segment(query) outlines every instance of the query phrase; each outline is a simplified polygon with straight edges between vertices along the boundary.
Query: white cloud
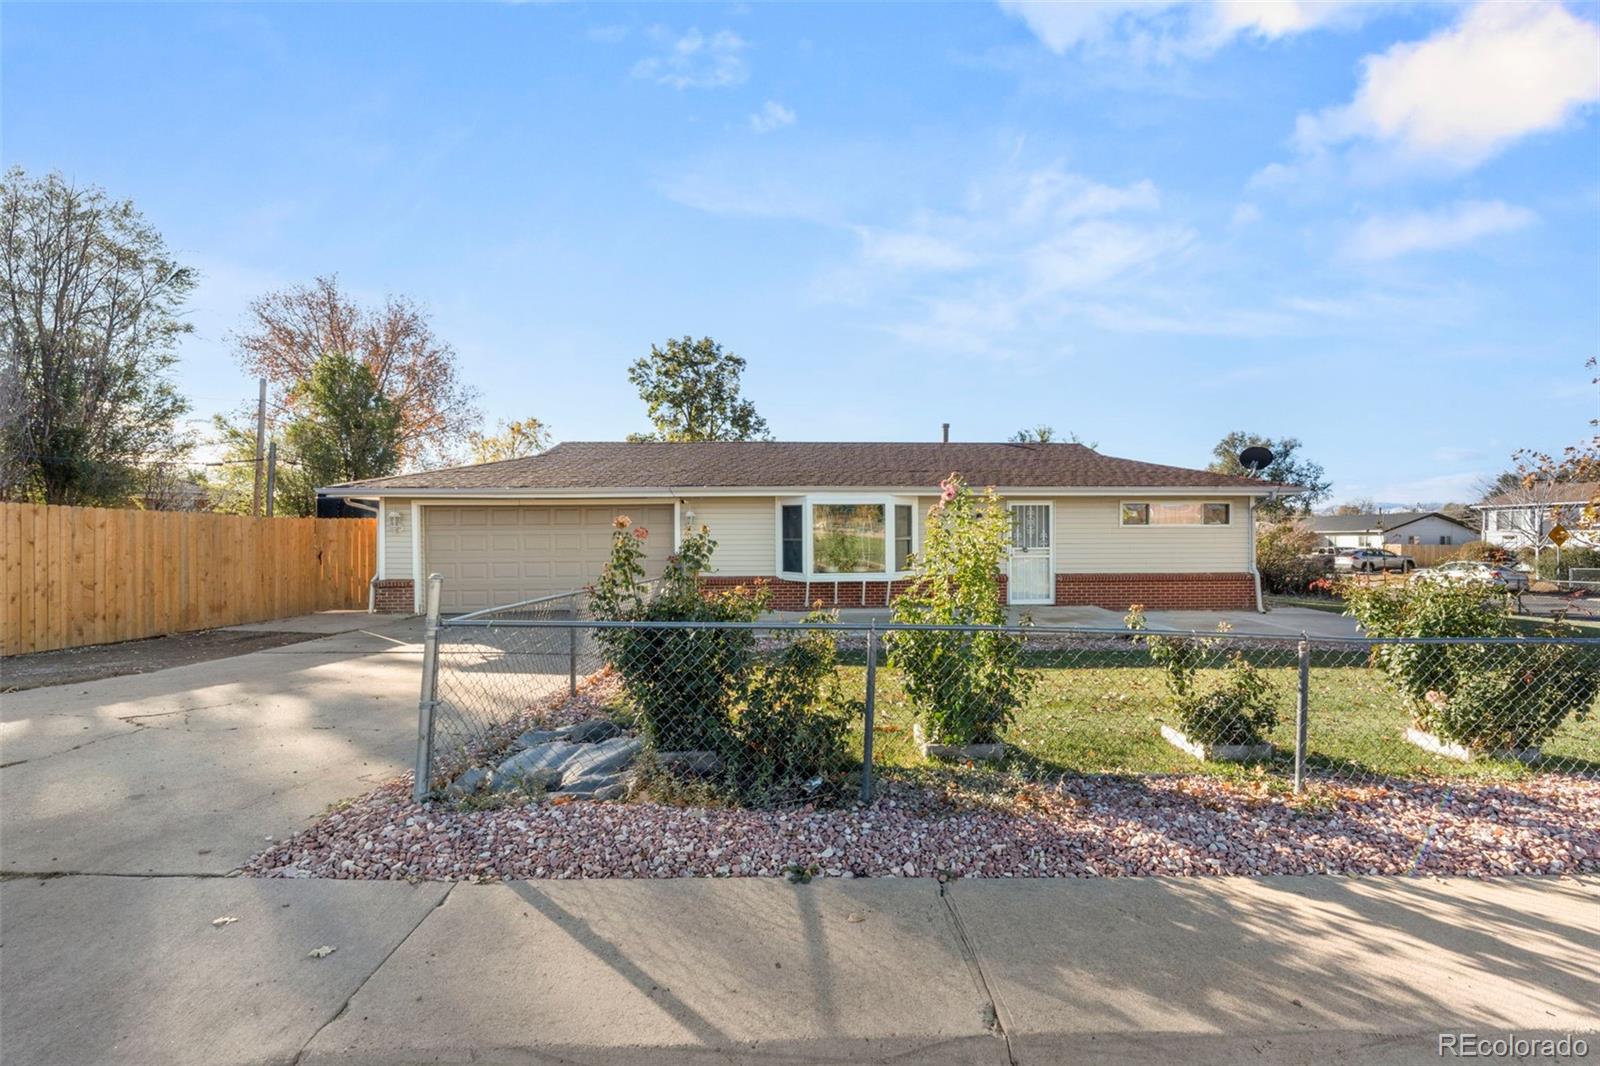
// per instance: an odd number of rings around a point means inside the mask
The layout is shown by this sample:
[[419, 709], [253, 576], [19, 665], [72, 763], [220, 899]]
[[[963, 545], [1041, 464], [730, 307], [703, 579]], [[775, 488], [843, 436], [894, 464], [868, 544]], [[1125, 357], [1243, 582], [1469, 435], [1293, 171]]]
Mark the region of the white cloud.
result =
[[1188, 3], [1181, 0], [1075, 0], [1071, 2], [1038, 2], [1034, 0], [997, 0], [1002, 10], [1023, 21], [1043, 44], [1058, 55], [1077, 50], [1125, 53], [1144, 60], [1168, 61], [1183, 56], [1202, 56], [1217, 51], [1242, 34], [1269, 41], [1337, 24], [1353, 24], [1364, 18], [1374, 5], [1343, 0], [1214, 0], [1208, 3]]
[[1351, 103], [1299, 118], [1294, 140], [1302, 153], [1310, 156], [1346, 142], [1372, 141], [1392, 148], [1405, 158], [1438, 162], [1459, 169], [1471, 168], [1529, 134], [1561, 128], [1586, 106], [1600, 100], [1600, 28], [1552, 2], [1501, 2], [1486, 0], [1467, 12], [1457, 24], [1421, 42], [1402, 43], [1363, 60], [1362, 83]]
[[1239, 227], [1248, 226], [1258, 222], [1262, 219], [1263, 215], [1259, 207], [1252, 203], [1244, 202], [1236, 206], [1231, 218], [1232, 225]]
[[1415, 252], [1433, 251], [1465, 245], [1485, 236], [1523, 229], [1536, 221], [1536, 216], [1526, 208], [1497, 201], [1462, 201], [1437, 211], [1374, 216], [1363, 221], [1345, 245], [1346, 254], [1359, 260], [1384, 260]]
[[974, 264], [975, 257], [965, 249], [950, 241], [925, 233], [892, 231], [863, 226], [855, 229], [861, 241], [861, 257], [869, 263], [904, 270], [948, 271], [963, 269]]
[[750, 116], [749, 123], [752, 130], [757, 133], [767, 133], [794, 124], [796, 117], [795, 112], [778, 101], [767, 100], [760, 111]]
[[658, 28], [652, 31], [652, 37], [665, 45], [665, 53], [640, 60], [633, 69], [633, 77], [680, 89], [729, 87], [744, 82], [748, 76], [748, 69], [742, 55], [748, 43], [731, 31], [722, 30], [708, 36], [695, 28], [676, 38]]

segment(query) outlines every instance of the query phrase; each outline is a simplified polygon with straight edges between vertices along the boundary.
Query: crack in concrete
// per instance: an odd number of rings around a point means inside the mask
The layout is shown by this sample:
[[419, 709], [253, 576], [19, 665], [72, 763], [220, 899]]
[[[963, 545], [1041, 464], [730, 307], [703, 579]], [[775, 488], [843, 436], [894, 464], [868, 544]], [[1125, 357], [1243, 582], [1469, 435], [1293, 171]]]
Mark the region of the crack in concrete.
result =
[[352, 1001], [381, 968], [405, 945], [427, 919], [442, 906], [457, 887], [457, 883], [451, 883], [432, 908], [424, 912], [413, 927], [400, 940], [361, 980], [344, 1000], [337, 1011], [314, 1031], [291, 1060], [290, 1066], [299, 1066], [311, 1045], [323, 1031], [346, 1014]]
[[964, 960], [978, 990], [986, 1002], [989, 1026], [1005, 1043], [1007, 1057], [1011, 1066], [1017, 1066], [1018, 1061], [1011, 1037], [1011, 1018], [983, 967], [981, 960], [947, 885], [942, 881], [939, 886], [939, 896], [950, 918]]

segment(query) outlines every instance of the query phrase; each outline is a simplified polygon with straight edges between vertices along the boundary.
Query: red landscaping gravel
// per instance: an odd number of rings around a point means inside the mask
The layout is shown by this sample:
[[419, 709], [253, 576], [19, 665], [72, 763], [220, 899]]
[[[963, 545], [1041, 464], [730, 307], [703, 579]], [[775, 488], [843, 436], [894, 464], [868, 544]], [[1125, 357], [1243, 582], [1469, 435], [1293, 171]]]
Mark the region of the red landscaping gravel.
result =
[[872, 807], [787, 811], [681, 808], [649, 803], [577, 802], [462, 812], [442, 803], [412, 804], [409, 777], [390, 782], [252, 860], [243, 871], [253, 876], [449, 880], [603, 877], [777, 876], [796, 866], [814, 867], [817, 875], [983, 877], [1335, 874], [1499, 875], [1600, 873], [1600, 784], [1551, 776], [1508, 785], [1405, 783], [1360, 788], [1319, 783], [1303, 800], [1198, 775], [1135, 779], [1073, 778], [1053, 786], [1027, 786], [1002, 808], [991, 801], [961, 807], [916, 786], [892, 782]]

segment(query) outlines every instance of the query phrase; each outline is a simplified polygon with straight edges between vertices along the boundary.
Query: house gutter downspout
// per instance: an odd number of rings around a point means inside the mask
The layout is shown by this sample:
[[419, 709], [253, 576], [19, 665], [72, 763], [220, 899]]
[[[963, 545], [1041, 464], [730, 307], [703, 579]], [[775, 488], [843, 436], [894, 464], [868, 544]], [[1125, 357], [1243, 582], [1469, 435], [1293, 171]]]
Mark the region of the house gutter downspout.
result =
[[[1248, 510], [1248, 524], [1249, 528], [1247, 565], [1254, 582], [1256, 609], [1258, 613], [1265, 613], [1260, 574], [1257, 564], [1256, 531], [1256, 519], [1257, 497], [1251, 495], [1249, 499]], [[1268, 499], [1274, 498], [1276, 493], [1269, 493]]]

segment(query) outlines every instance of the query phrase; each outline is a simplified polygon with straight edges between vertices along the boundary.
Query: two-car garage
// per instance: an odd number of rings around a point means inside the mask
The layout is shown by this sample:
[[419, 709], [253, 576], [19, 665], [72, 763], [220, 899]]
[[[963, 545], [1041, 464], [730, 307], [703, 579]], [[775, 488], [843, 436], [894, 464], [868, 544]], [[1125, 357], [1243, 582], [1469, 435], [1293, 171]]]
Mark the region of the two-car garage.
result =
[[447, 613], [458, 613], [569, 591], [593, 583], [608, 560], [616, 517], [627, 514], [635, 527], [649, 530], [645, 543], [647, 576], [658, 577], [673, 542], [673, 509], [671, 505], [577, 505], [423, 506], [423, 573], [439, 573], [443, 578], [441, 609]]

